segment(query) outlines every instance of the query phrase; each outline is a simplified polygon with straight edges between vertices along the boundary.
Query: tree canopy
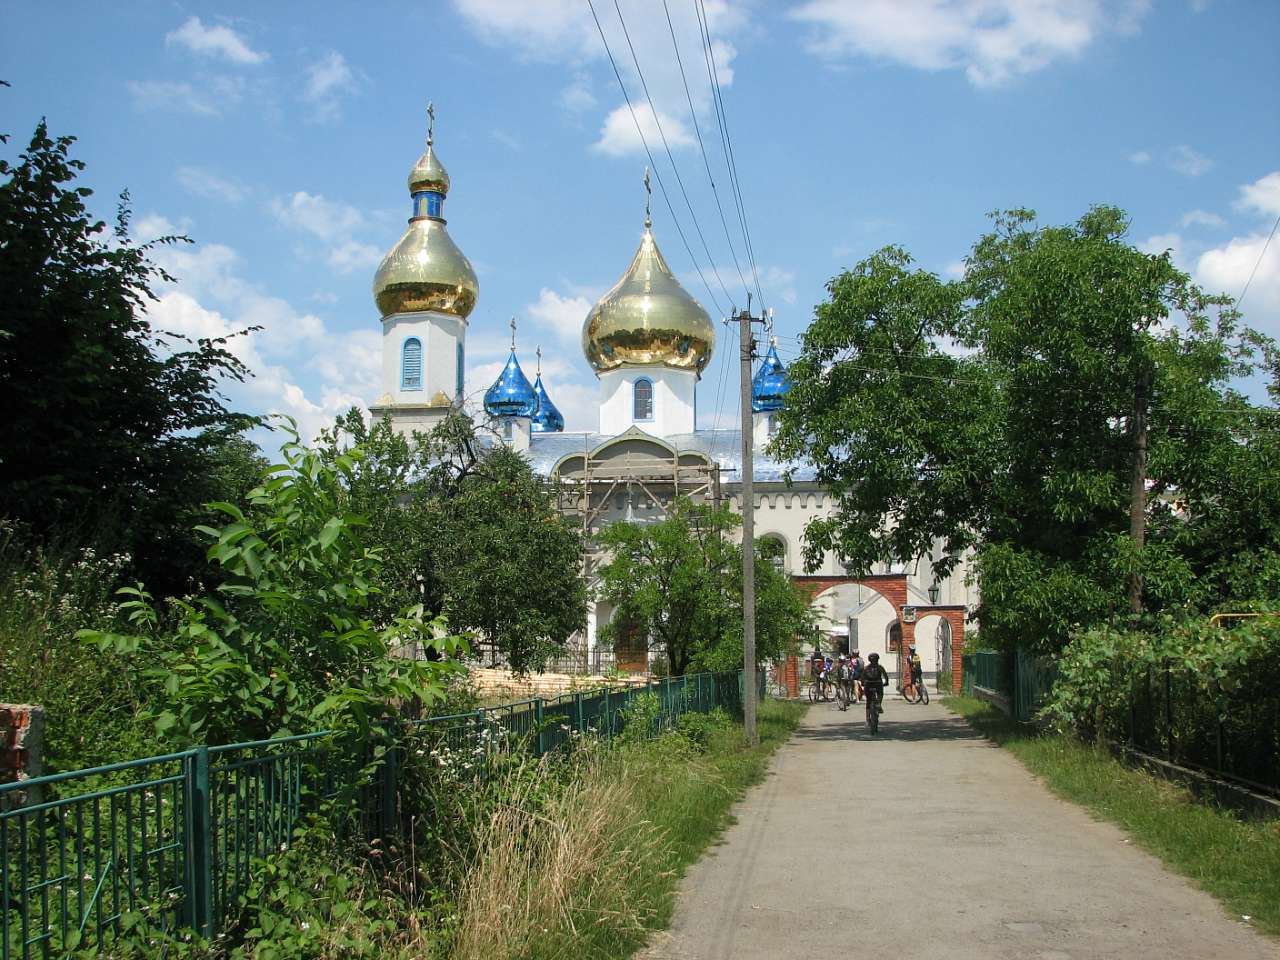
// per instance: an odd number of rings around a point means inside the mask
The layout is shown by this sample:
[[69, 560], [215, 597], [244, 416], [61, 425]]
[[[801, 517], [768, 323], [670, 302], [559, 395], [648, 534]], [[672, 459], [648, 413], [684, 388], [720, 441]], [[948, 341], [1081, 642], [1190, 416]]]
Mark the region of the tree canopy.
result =
[[[633, 631], [655, 643], [666, 657], [669, 675], [680, 675], [696, 669], [718, 670], [735, 669], [742, 664], [742, 548], [732, 535], [740, 521], [728, 508], [701, 505], [682, 498], [675, 503], [666, 519], [644, 524], [621, 521], [608, 526], [600, 537], [611, 558], [600, 570], [600, 596], [615, 605], [613, 616], [600, 632], [606, 642], [618, 639], [624, 631]], [[806, 599], [758, 548], [755, 566], [756, 592], [756, 649], [759, 662], [779, 657], [808, 631], [812, 621]]]
[[429, 435], [399, 436], [386, 418], [367, 426], [358, 410], [351, 410], [322, 441], [325, 458], [333, 462], [352, 444], [363, 452], [348, 482], [352, 510], [367, 518], [367, 537], [383, 548], [382, 594], [378, 603], [387, 613], [412, 601], [446, 617], [452, 629], [471, 631], [482, 648], [517, 671], [539, 668], [562, 651], [569, 636], [586, 625], [586, 589], [581, 577], [581, 538], [578, 529], [558, 513], [553, 487], [534, 473], [525, 459], [504, 445], [481, 444], [470, 419], [451, 416]]
[[[1072, 626], [1127, 612], [1126, 589], [1137, 575], [1146, 609], [1212, 605], [1228, 597], [1244, 600], [1264, 588], [1255, 571], [1275, 571], [1276, 509], [1260, 503], [1276, 491], [1275, 410], [1254, 407], [1231, 385], [1259, 356], [1274, 364], [1272, 342], [1242, 326], [1228, 299], [1204, 294], [1165, 254], [1147, 254], [1126, 241], [1127, 218], [1116, 208], [1096, 207], [1069, 226], [1040, 227], [1029, 210], [1004, 212], [972, 248], [962, 280], [947, 282], [914, 267], [908, 252], [888, 247], [832, 280], [790, 372], [793, 385], [774, 445], [781, 456], [809, 458], [838, 501], [834, 514], [809, 523], [805, 559], [812, 565], [829, 549], [862, 573], [878, 562], [907, 562], [943, 546], [935, 572], [947, 574], [964, 551], [973, 550], [982, 590], [981, 625], [985, 642], [1057, 649]], [[1138, 438], [1149, 452], [1141, 476], [1143, 543], [1130, 535]], [[1254, 524], [1250, 504], [1259, 507], [1263, 522]], [[1232, 536], [1248, 554], [1231, 549]]]
[[130, 236], [128, 198], [122, 195], [113, 231], [91, 217], [84, 204], [93, 191], [73, 184], [84, 164], [70, 156], [74, 137], [51, 137], [43, 121], [15, 164], [0, 158], [0, 322], [0, 513], [25, 522], [37, 535], [76, 530], [80, 539], [108, 538], [113, 549], [134, 552], [157, 581], [174, 588], [199, 561], [188, 531], [202, 513], [200, 503], [226, 496], [216, 464], [231, 455], [221, 447], [251, 421], [229, 411], [217, 391], [220, 381], [241, 379], [249, 373], [219, 340], [191, 341], [156, 329], [146, 315], [154, 282], [171, 279], [148, 259], [154, 245], [181, 242], [176, 236], [138, 245]]

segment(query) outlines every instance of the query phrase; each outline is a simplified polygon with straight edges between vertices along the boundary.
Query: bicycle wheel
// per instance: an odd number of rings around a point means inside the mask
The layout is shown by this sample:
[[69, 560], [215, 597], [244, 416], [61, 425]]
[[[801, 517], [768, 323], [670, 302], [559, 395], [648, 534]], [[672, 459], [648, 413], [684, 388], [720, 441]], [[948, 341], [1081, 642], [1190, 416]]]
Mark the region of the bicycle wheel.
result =
[[810, 704], [818, 702], [820, 684], [816, 680], [808, 685], [808, 697]]
[[847, 710], [848, 704], [848, 698], [842, 683], [836, 684], [835, 697], [837, 705], [841, 711]]
[[874, 736], [878, 731], [879, 716], [877, 703], [873, 699], [868, 699], [867, 704], [867, 721], [870, 733]]
[[929, 695], [926, 684], [922, 681], [918, 688], [920, 693], [919, 702], [920, 702], [926, 705], [929, 703]]

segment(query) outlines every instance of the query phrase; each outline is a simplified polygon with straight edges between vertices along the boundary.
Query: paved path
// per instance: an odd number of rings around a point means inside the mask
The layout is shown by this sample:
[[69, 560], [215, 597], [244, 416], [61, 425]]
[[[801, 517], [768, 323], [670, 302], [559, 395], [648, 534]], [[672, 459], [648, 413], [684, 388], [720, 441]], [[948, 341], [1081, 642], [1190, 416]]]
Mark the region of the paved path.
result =
[[[1082, 809], [1053, 797], [1013, 756], [991, 745], [937, 703], [924, 708], [890, 700], [877, 739], [868, 738], [860, 707], [843, 713], [819, 704], [774, 759], [770, 775], [736, 808], [737, 823], [683, 881], [673, 926], [640, 955], [647, 960], [735, 960], [870, 956], [890, 958], [1053, 958], [1280, 958], [1280, 946], [1228, 916], [1218, 903], [1129, 842], [1119, 828], [1092, 820]], [[909, 861], [902, 856], [901, 824], [913, 826], [917, 854]], [[819, 824], [847, 826], [841, 840], [818, 839]]]

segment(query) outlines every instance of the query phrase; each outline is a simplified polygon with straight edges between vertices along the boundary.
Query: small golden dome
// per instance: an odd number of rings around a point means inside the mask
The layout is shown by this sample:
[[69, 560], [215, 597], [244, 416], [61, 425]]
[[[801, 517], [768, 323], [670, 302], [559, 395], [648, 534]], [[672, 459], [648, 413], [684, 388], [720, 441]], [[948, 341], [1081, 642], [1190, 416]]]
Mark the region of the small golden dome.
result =
[[[478, 295], [478, 282], [471, 264], [449, 236], [443, 216], [444, 197], [449, 188], [449, 176], [434, 152], [432, 135], [429, 131], [426, 149], [409, 174], [408, 184], [413, 204], [413, 215], [404, 234], [382, 261], [373, 281], [373, 292], [376, 304], [383, 317], [401, 313], [429, 311], [457, 316], [465, 320], [474, 308]], [[429, 106], [428, 115], [434, 120], [434, 110]]]
[[432, 143], [428, 142], [426, 149], [412, 169], [408, 178], [408, 187], [411, 194], [426, 190], [434, 190], [446, 195], [450, 185], [449, 175], [436, 155]]
[[582, 336], [583, 349], [587, 359], [597, 374], [628, 365], [663, 365], [671, 368], [692, 370], [700, 375], [711, 358], [715, 340], [715, 330], [709, 315], [675, 278], [658, 248], [647, 222], [640, 246], [625, 274], [593, 307], [585, 320]]

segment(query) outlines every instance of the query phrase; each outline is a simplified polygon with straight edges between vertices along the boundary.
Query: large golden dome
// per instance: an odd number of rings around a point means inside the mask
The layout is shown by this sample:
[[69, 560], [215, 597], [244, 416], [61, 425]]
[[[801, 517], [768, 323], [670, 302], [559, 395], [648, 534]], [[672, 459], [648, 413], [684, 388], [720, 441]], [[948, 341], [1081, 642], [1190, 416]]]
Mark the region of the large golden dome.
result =
[[593, 307], [584, 322], [582, 341], [587, 360], [598, 374], [627, 365], [662, 365], [676, 369], [694, 370], [699, 376], [710, 360], [715, 340], [715, 330], [709, 315], [675, 278], [658, 248], [647, 221], [640, 246], [625, 274]]
[[429, 311], [457, 316], [465, 320], [473, 310], [478, 296], [478, 282], [471, 264], [449, 236], [443, 216], [443, 204], [450, 185], [448, 175], [436, 155], [429, 135], [426, 149], [409, 175], [409, 187], [413, 202], [413, 215], [404, 234], [382, 261], [373, 281], [374, 298], [382, 317], [400, 313]]

